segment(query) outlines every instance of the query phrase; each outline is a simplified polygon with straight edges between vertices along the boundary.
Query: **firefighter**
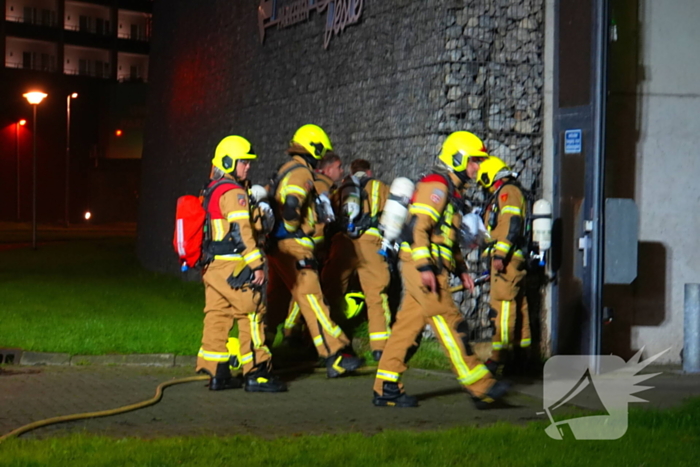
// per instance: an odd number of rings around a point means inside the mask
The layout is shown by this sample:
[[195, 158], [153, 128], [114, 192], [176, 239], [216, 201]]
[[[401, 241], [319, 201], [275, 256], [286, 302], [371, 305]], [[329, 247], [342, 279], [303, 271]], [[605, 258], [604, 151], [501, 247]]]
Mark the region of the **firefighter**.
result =
[[243, 376], [246, 392], [277, 392], [286, 391], [286, 386], [270, 374], [270, 353], [264, 342], [264, 324], [265, 306], [262, 299], [262, 287], [265, 281], [264, 257], [257, 244], [255, 231], [251, 223], [251, 205], [245, 185], [251, 161], [257, 158], [247, 140], [239, 136], [228, 136], [217, 145], [212, 163], [211, 180], [204, 194], [204, 205], [207, 212], [206, 228], [210, 236], [205, 243], [203, 254], [211, 260], [203, 274], [205, 290], [204, 327], [201, 347], [198, 354], [196, 371], [211, 376], [209, 390], [220, 390], [242, 387], [241, 380], [232, 376], [229, 366], [230, 355], [226, 345], [235, 320], [239, 328], [240, 362], [243, 367]]
[[[332, 316], [341, 316], [340, 310], [345, 304], [345, 297], [352, 274], [356, 272], [363, 292], [368, 315], [370, 346], [374, 360], [379, 361], [390, 334], [391, 314], [389, 307], [387, 291], [389, 287], [390, 275], [387, 263], [379, 253], [382, 242], [382, 237], [378, 229], [379, 220], [389, 191], [388, 186], [373, 177], [370, 163], [362, 158], [351, 162], [351, 176], [339, 190], [339, 198], [343, 197], [344, 190], [351, 192], [354, 187], [342, 188], [348, 184], [359, 183], [356, 188], [360, 190], [360, 217], [354, 221], [357, 227], [351, 238], [347, 232], [339, 232], [333, 238], [328, 263], [323, 271], [322, 278], [323, 289], [331, 307]], [[340, 212], [347, 211], [341, 207]]]
[[527, 300], [525, 295], [526, 263], [522, 249], [525, 244], [524, 231], [526, 210], [525, 197], [510, 168], [499, 158], [493, 156], [480, 164], [476, 179], [478, 184], [483, 187], [489, 196], [484, 216], [484, 222], [487, 228], [489, 245], [485, 252], [490, 261], [491, 284], [490, 291], [490, 318], [495, 330], [492, 340], [492, 354], [486, 365], [492, 373], [498, 375], [502, 373], [508, 350], [513, 348], [514, 353], [520, 354], [531, 345], [531, 340]]
[[[317, 197], [316, 208], [316, 224], [313, 239], [315, 246], [315, 255], [321, 270], [327, 257], [329, 245], [326, 232], [335, 220], [335, 215], [331, 203], [331, 199], [337, 187], [338, 183], [342, 180], [344, 171], [341, 158], [334, 152], [329, 150], [321, 160], [314, 174], [314, 186]], [[292, 300], [284, 325], [284, 339], [291, 347], [304, 347], [299, 305]], [[273, 319], [269, 321], [271, 330], [276, 330], [279, 319]]]
[[340, 328], [332, 321], [320, 287], [317, 262], [314, 256], [315, 210], [316, 206], [313, 170], [328, 150], [332, 150], [331, 142], [322, 128], [309, 124], [299, 128], [294, 135], [287, 152], [291, 157], [290, 161], [281, 166], [272, 185], [275, 199], [276, 226], [272, 234], [269, 254], [270, 278], [268, 285], [268, 299], [269, 307], [276, 310], [288, 308], [290, 296], [297, 302], [318, 354], [326, 360], [327, 376], [332, 379], [358, 369], [363, 363], [361, 359], [340, 352], [349, 342]]
[[401, 374], [406, 370], [407, 352], [413, 347], [426, 324], [430, 324], [449, 359], [459, 382], [471, 395], [478, 408], [487, 408], [491, 403], [505, 395], [509, 385], [494, 379], [489, 371], [474, 353], [469, 344], [467, 324], [453, 301], [449, 285], [450, 273], [458, 275], [466, 289], [473, 291], [474, 282], [467, 272], [466, 265], [458, 246], [457, 233], [460, 229], [463, 204], [460, 191], [469, 178], [473, 178], [479, 166], [478, 161], [488, 157], [481, 139], [468, 132], [458, 131], [448, 136], [444, 142], [436, 166], [418, 182], [409, 210], [409, 218], [399, 255], [405, 293], [392, 332], [379, 363], [374, 386], [374, 406], [414, 407], [418, 405], [416, 398], [406, 394], [400, 381]]

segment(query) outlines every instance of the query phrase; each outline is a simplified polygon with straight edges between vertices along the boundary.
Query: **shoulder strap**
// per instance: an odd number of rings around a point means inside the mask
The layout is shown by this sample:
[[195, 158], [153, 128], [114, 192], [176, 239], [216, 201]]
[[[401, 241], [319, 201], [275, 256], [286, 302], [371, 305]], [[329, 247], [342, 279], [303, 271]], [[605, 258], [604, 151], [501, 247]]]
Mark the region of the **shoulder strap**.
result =
[[238, 188], [242, 189], [241, 185], [234, 181], [229, 179], [221, 179], [212, 183], [205, 189], [203, 206], [210, 219], [217, 219], [222, 218], [222, 214], [220, 210], [219, 203], [221, 196], [230, 190]]

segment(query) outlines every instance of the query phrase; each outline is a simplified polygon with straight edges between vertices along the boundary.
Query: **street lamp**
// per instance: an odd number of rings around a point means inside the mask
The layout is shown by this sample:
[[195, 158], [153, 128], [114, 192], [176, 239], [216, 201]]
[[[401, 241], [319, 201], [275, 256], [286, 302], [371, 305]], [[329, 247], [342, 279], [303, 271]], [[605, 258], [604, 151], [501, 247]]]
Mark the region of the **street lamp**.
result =
[[78, 93], [72, 93], [67, 96], [67, 116], [66, 139], [65, 183], [65, 192], [64, 215], [65, 225], [69, 226], [69, 203], [70, 171], [69, 173], [70, 165], [70, 107], [71, 99], [74, 99], [78, 97]]
[[20, 188], [21, 186], [20, 181], [21, 177], [20, 162], [20, 127], [25, 125], [27, 123], [25, 119], [20, 119], [16, 124], [16, 159], [17, 181], [17, 221], [20, 221], [20, 196], [21, 192]]
[[37, 107], [47, 96], [47, 94], [39, 91], [34, 91], [22, 94], [33, 107], [33, 148], [32, 171], [32, 248], [36, 251], [36, 233], [37, 229], [36, 218], [36, 145], [37, 119]]

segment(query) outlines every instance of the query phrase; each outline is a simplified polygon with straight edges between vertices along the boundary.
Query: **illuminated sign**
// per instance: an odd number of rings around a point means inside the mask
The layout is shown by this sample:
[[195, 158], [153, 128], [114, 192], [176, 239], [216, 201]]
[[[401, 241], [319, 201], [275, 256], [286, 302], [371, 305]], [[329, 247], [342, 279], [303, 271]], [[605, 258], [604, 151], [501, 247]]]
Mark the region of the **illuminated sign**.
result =
[[275, 26], [279, 29], [286, 28], [308, 20], [313, 10], [320, 14], [326, 12], [326, 24], [324, 34], [324, 49], [327, 49], [333, 36], [338, 35], [348, 26], [358, 23], [362, 14], [364, 0], [295, 0], [282, 7], [278, 8], [278, 0], [261, 0], [258, 9], [258, 21], [261, 44], [264, 40], [266, 29]]

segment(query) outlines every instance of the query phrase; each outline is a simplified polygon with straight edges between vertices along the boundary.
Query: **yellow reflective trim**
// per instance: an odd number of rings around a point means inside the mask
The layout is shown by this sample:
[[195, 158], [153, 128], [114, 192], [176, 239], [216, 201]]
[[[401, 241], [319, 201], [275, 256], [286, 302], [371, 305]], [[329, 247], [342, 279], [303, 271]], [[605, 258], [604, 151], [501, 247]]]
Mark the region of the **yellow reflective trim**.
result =
[[318, 347], [322, 346], [324, 343], [323, 337], [320, 335], [315, 337], [314, 336], [313, 341], [314, 345]]
[[289, 224], [285, 221], [283, 221], [284, 227], [288, 232], [292, 232], [296, 230], [296, 228], [292, 225]]
[[227, 217], [226, 218], [228, 222], [231, 222], [236, 220], [240, 220], [249, 219], [250, 216], [248, 211], [244, 211], [237, 211], [228, 213]]
[[216, 260], [231, 261], [239, 261], [243, 259], [241, 255], [237, 254], [231, 254], [229, 255], [215, 255], [214, 259]]
[[528, 347], [531, 345], [531, 339], [527, 338], [528, 339], [522, 339], [520, 343], [520, 346], [521, 348]]
[[306, 238], [296, 238], [295, 241], [305, 247], [313, 249], [315, 245], [313, 241], [311, 239], [304, 237]]
[[321, 236], [317, 236], [312, 238], [313, 242], [317, 245], [324, 241], [324, 237], [325, 238], [322, 234]]
[[513, 255], [515, 257], [520, 259], [524, 259], [524, 256], [522, 251], [521, 250], [517, 250]]
[[429, 216], [436, 222], [438, 222], [440, 217], [439, 212], [432, 207], [426, 204], [420, 203], [413, 203], [409, 208], [409, 212], [412, 214], [419, 214], [417, 213], [425, 214]]
[[371, 341], [386, 340], [391, 336], [388, 332], [379, 332], [377, 333], [371, 333], [370, 332], [369, 337]]
[[248, 317], [250, 325], [250, 333], [252, 342], [255, 349], [260, 348], [264, 343], [263, 339], [261, 335], [260, 316], [258, 313], [253, 312], [253, 313], [248, 314]]
[[500, 350], [503, 348], [503, 344], [500, 342], [492, 342], [492, 348], [495, 350]]
[[251, 363], [253, 360], [253, 353], [251, 352], [240, 356], [242, 357], [241, 358], [241, 363], [244, 364]]
[[514, 206], [506, 206], [501, 209], [501, 214], [506, 214], [506, 213], [515, 215], [522, 216], [522, 211], [521, 209]]
[[431, 256], [430, 250], [426, 247], [417, 247], [419, 248], [414, 248], [411, 253], [412, 255], [412, 259], [415, 261], [426, 258], [430, 258]]
[[379, 183], [376, 179], [372, 182], [373, 186], [372, 189], [371, 212], [371, 216], [373, 217], [377, 216], [378, 211], [379, 207], [378, 205], [379, 201]]
[[198, 357], [200, 357], [207, 361], [224, 362], [229, 360], [230, 356], [229, 352], [220, 352], [206, 351], [200, 348], [198, 353]]
[[382, 304], [386, 326], [386, 331], [389, 336], [391, 334], [390, 330], [391, 318], [391, 312], [388, 300], [388, 295], [385, 293], [381, 293], [380, 295], [382, 299]]
[[458, 373], [458, 379], [461, 384], [465, 385], [469, 385], [473, 384], [482, 378], [488, 373], [488, 369], [482, 364], [477, 365], [473, 370], [469, 370], [468, 366], [462, 357], [461, 350], [455, 340], [443, 316], [438, 315], [433, 317], [433, 320], [436, 325], [436, 329], [442, 338], [444, 344], [448, 351], [451, 360]]
[[254, 250], [243, 257], [247, 265], [257, 260], [262, 258], [262, 254], [260, 250], [256, 249]]
[[295, 185], [286, 185], [289, 175], [287, 175], [283, 181], [282, 186], [280, 190], [280, 195], [281, 203], [284, 204], [289, 193], [293, 193], [299, 195], [304, 198], [307, 196], [306, 190], [302, 187]]
[[214, 219], [211, 223], [213, 232], [212, 233], [212, 240], [217, 241], [221, 241], [225, 237], [226, 233], [224, 226], [224, 219]]
[[327, 316], [325, 314], [320, 306], [318, 301], [313, 294], [307, 294], [306, 297], [310, 304], [317, 318], [321, 325], [328, 333], [334, 337], [339, 337], [342, 332], [338, 326], [333, 327]]
[[507, 253], [509, 252], [511, 247], [509, 244], [502, 242], [497, 242], [495, 246], [495, 249], [501, 251], [505, 253]]
[[297, 318], [299, 314], [300, 310], [298, 303], [294, 302], [292, 309], [286, 319], [284, 325], [284, 329], [292, 329], [296, 324]]
[[405, 252], [408, 253], [412, 253], [412, 251], [408, 243], [404, 242], [400, 244], [400, 250]]
[[397, 373], [384, 370], [378, 370], [376, 376], [376, 378], [384, 380], [391, 382], [398, 382], [399, 378], [400, 378], [400, 374]]
[[368, 235], [377, 236], [375, 237], [383, 238], [381, 234], [377, 228], [372, 227], [372, 228], [367, 229], [364, 233]]
[[509, 323], [510, 305], [511, 301], [503, 301], [501, 309], [501, 340], [502, 344], [507, 346], [509, 343], [509, 334], [508, 336], [509, 328]]

